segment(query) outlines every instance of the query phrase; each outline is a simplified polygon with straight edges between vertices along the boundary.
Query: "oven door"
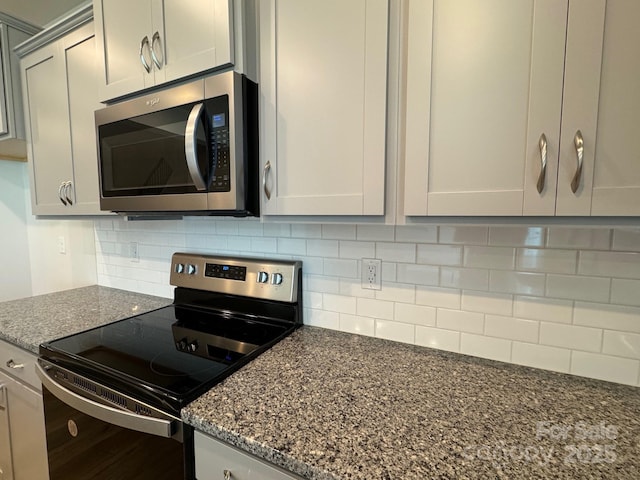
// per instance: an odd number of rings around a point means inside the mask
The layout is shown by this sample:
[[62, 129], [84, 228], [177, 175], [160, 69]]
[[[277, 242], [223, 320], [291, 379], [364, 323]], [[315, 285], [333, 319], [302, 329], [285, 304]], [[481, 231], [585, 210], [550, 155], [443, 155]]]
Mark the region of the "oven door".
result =
[[[191, 480], [193, 476], [193, 440], [192, 430], [187, 430], [179, 420], [171, 417], [162, 419], [150, 417], [151, 408], [142, 415], [118, 409], [85, 397], [53, 380], [41, 365], [36, 365], [37, 372], [42, 381], [50, 480], [112, 480], [117, 479], [140, 480]], [[103, 396], [112, 396], [117, 403], [123, 397], [116, 393], [106, 393], [109, 389], [104, 387]], [[96, 392], [96, 384], [89, 381], [82, 386], [89, 392]], [[85, 381], [84, 377], [77, 377], [80, 385]], [[102, 386], [97, 386], [100, 393]]]

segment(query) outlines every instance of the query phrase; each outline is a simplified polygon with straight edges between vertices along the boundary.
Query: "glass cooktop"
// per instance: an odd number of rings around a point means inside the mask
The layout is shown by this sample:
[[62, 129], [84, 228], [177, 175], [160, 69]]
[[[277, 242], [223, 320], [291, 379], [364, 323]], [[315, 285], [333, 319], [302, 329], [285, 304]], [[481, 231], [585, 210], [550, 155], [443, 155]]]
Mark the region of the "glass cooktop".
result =
[[175, 399], [181, 404], [191, 400], [292, 331], [292, 326], [268, 319], [239, 314], [232, 314], [176, 305], [171, 305], [160, 309], [46, 343], [41, 346], [41, 355], [68, 364], [81, 365], [84, 371], [93, 373], [98, 382], [117, 378], [120, 384], [129, 382], [136, 390], [146, 388]]

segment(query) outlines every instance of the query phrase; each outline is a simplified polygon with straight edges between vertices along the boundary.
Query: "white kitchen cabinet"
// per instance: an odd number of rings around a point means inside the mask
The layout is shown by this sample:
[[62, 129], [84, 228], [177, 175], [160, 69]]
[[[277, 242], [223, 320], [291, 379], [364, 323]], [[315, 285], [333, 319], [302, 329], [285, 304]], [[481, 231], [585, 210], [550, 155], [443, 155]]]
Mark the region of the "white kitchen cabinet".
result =
[[196, 479], [201, 480], [219, 480], [223, 479], [244, 480], [301, 480], [301, 477], [294, 475], [242, 451], [200, 432], [196, 431], [194, 436], [195, 450], [195, 459]]
[[40, 383], [36, 376], [34, 367], [36, 359], [35, 355], [0, 340], [0, 480], [48, 480], [48, 468], [43, 404]]
[[[517, 216], [526, 215], [640, 215], [640, 162], [632, 141], [634, 126], [640, 125], [640, 59], [624, 52], [640, 41], [640, 32], [635, 28], [640, 18], [640, 4], [625, 0], [443, 0], [409, 1], [407, 23], [404, 192], [403, 213], [408, 216], [441, 215]], [[583, 166], [579, 181], [573, 182], [578, 164], [576, 132], [581, 131]]]
[[541, 173], [540, 138], [544, 134], [547, 141], [547, 158], [557, 156], [561, 106], [567, 7], [567, 0], [411, 0], [409, 4], [406, 103], [406, 140], [404, 187], [404, 214], [409, 215], [554, 215], [556, 162], [547, 161], [545, 186], [541, 194], [535, 189]]
[[40, 30], [39, 28], [4, 13], [0, 12], [0, 158], [24, 158], [26, 154], [24, 139], [25, 135], [20, 77], [19, 59], [13, 54], [13, 48]]
[[267, 215], [384, 215], [386, 126], [387, 56], [389, 8], [388, 0], [354, 0], [347, 2], [336, 0], [261, 0], [259, 5], [260, 41], [260, 77], [259, 81], [261, 122], [262, 213]]
[[99, 59], [104, 68], [101, 72], [99, 83], [100, 101], [107, 101], [167, 82], [233, 63], [233, 6], [231, 0], [138, 0], [134, 2], [127, 0], [94, 0], [94, 11]]
[[[640, 42], [640, 2], [629, 0], [571, 0], [569, 10], [559, 175], [558, 184], [557, 215], [627, 216], [640, 216], [640, 153], [635, 136], [640, 125], [640, 57], [637, 53]], [[579, 186], [575, 193], [570, 188], [578, 167], [575, 137], [579, 130], [583, 139], [583, 164]]]
[[85, 215], [100, 214], [99, 203], [97, 154], [94, 111], [103, 106], [98, 102], [97, 83], [98, 65], [95, 50], [95, 41], [92, 22], [87, 22], [69, 32], [67, 27], [59, 29], [65, 33], [27, 53], [21, 60], [27, 131], [28, 153], [31, 175], [32, 212], [36, 215]]

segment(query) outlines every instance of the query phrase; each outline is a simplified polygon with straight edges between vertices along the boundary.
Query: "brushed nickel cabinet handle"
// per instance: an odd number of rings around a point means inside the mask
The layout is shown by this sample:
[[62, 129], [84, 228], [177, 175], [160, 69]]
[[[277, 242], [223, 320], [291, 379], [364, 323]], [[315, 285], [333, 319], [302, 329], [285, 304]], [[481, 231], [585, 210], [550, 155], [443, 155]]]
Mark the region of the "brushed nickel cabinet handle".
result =
[[264, 167], [263, 171], [263, 175], [262, 184], [264, 193], [268, 201], [269, 199], [270, 201], [271, 193], [267, 187], [266, 180], [267, 182], [267, 175], [270, 171], [271, 167], [270, 161], [267, 161]]
[[24, 364], [16, 364], [14, 360], [12, 359], [11, 359], [6, 362], [6, 366], [9, 368], [14, 369], [22, 369], [24, 368]]
[[223, 472], [224, 476], [224, 480], [232, 480], [232, 473], [228, 470], [224, 470]]
[[140, 47], [139, 54], [141, 62], [147, 73], [151, 73], [151, 67], [147, 61], [144, 55], [144, 50], [145, 44], [150, 50], [148, 36], [145, 36], [142, 40], [140, 44]]
[[583, 166], [584, 142], [582, 134], [580, 130], [575, 133], [574, 142], [577, 158], [577, 168], [573, 178], [571, 182], [571, 189], [573, 193], [576, 193], [580, 185]]
[[67, 202], [63, 197], [62, 191], [64, 187], [65, 189], [66, 183], [64, 182], [62, 182], [59, 187], [58, 192], [58, 196], [61, 202], [64, 206], [67, 206]]
[[162, 60], [160, 60], [156, 54], [155, 47], [156, 43], [160, 43], [160, 48], [162, 48], [159, 32], [157, 30], [153, 35], [151, 43], [151, 48], [150, 48], [152, 59], [157, 69], [161, 71], [164, 58], [162, 54]]
[[73, 187], [71, 181], [67, 181], [65, 184], [65, 188], [64, 190], [65, 194], [65, 198], [69, 206], [73, 205], [73, 199], [72, 201], [73, 194], [73, 190], [72, 192]]
[[539, 145], [541, 164], [541, 170], [537, 182], [537, 189], [538, 193], [542, 193], [545, 185], [546, 176], [547, 160], [547, 142], [546, 135], [543, 133], [540, 137], [539, 141]]

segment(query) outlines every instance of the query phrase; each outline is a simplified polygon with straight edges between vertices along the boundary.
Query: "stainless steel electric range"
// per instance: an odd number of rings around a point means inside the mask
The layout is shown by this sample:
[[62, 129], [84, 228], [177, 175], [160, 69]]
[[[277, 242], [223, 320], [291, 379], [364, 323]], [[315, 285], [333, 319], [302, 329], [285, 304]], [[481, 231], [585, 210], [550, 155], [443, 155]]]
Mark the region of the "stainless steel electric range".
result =
[[37, 369], [43, 386], [50, 480], [104, 480], [193, 479], [193, 429], [180, 421], [180, 409], [239, 368], [294, 331], [302, 322], [302, 279], [300, 262], [200, 255], [177, 253], [172, 258], [170, 281], [176, 288], [172, 305], [41, 345]]

